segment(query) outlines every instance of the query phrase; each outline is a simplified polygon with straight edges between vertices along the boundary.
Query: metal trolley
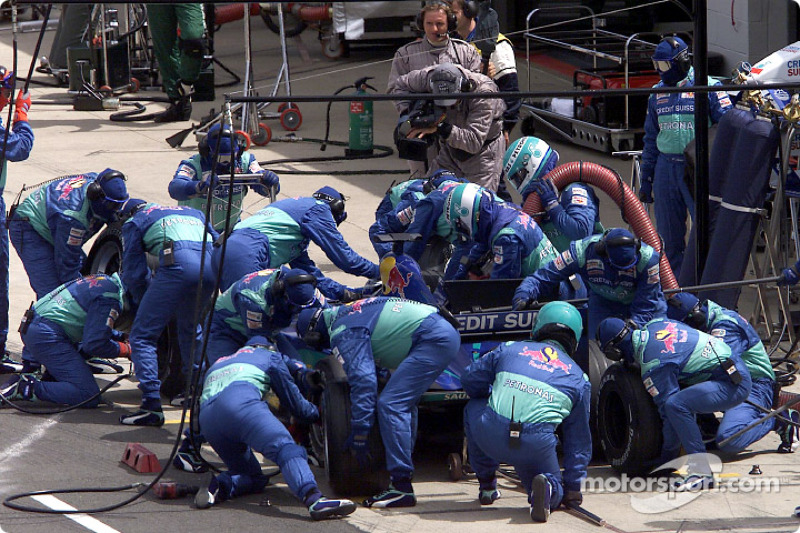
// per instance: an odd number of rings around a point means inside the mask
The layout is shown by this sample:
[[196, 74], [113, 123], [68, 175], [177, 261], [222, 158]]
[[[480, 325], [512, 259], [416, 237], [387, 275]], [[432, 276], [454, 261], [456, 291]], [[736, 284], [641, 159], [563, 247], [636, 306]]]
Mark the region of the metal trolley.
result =
[[[575, 6], [571, 12], [558, 8], [541, 8], [532, 10], [527, 16], [525, 33], [528, 74], [528, 91], [531, 91], [531, 55], [533, 46], [540, 45], [582, 54], [591, 58], [591, 67], [576, 70], [573, 75], [573, 88], [577, 90], [593, 90], [636, 87], [651, 87], [660, 80], [650, 60], [657, 44], [658, 35], [650, 32], [625, 35], [601, 29], [601, 19], [587, 6]], [[641, 140], [647, 104], [647, 96], [626, 96], [576, 97], [569, 102], [562, 101], [560, 106], [553, 101], [524, 101], [522, 107], [525, 117], [522, 124], [522, 134], [529, 135], [540, 129], [563, 140], [604, 152], [633, 150]], [[565, 23], [575, 27], [574, 17], [557, 22], [536, 26], [544, 14], [558, 9], [560, 16], [577, 12], [590, 28], [563, 29]]]

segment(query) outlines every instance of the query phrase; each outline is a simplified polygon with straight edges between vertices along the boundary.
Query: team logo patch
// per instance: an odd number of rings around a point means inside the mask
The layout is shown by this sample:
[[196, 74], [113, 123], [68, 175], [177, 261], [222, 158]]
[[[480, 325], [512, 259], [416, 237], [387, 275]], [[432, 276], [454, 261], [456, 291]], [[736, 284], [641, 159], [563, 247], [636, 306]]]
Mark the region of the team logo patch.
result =
[[650, 397], [656, 397], [659, 395], [659, 391], [655, 385], [651, 385], [653, 386], [647, 388], [647, 392], [652, 396]]
[[113, 309], [109, 310], [109, 315], [106, 322], [106, 326], [109, 328], [113, 328], [116, 320], [118, 318], [119, 314], [117, 310]]
[[572, 194], [574, 195], [578, 195], [586, 197], [588, 197], [588, 192], [585, 188], [578, 186], [577, 186], [570, 189]]
[[571, 204], [578, 205], [588, 205], [588, 200], [586, 197], [574, 195], [571, 200]]
[[411, 206], [397, 213], [397, 218], [400, 223], [406, 226], [411, 224], [414, 219], [415, 211]]
[[561, 255], [560, 255], [555, 258], [553, 262], [557, 270], [562, 270], [566, 266], [563, 259], [562, 259]]
[[587, 269], [596, 269], [603, 270], [604, 266], [602, 260], [596, 259], [589, 259], [591, 260], [587, 260], [586, 265]]
[[71, 236], [67, 238], [67, 245], [72, 246], [81, 246], [82, 244], [82, 240], [83, 239]]
[[263, 313], [254, 311], [249, 311], [249, 309], [246, 313], [246, 320], [248, 329], [254, 330], [260, 328], [262, 324]]
[[71, 228], [70, 231], [70, 236], [73, 236], [81, 238], [85, 235], [85, 230], [78, 228]]
[[686, 342], [688, 335], [687, 331], [678, 329], [675, 323], [671, 322], [667, 322], [664, 328], [655, 332], [654, 339], [664, 343], [664, 349], [661, 350], [661, 353], [675, 353], [675, 344]]
[[659, 265], [654, 265], [649, 267], [647, 271], [647, 284], [653, 284], [658, 283], [660, 278], [659, 275]]
[[177, 173], [178, 176], [181, 176], [186, 177], [192, 179], [195, 175], [195, 171], [193, 167], [186, 165], [181, 165]]
[[566, 265], [572, 264], [574, 260], [572, 255], [570, 251], [566, 250], [560, 254], [563, 260]]
[[713, 336], [722, 339], [724, 339], [726, 333], [725, 329], [719, 328], [714, 328], [716, 329], [712, 329], [709, 333]]

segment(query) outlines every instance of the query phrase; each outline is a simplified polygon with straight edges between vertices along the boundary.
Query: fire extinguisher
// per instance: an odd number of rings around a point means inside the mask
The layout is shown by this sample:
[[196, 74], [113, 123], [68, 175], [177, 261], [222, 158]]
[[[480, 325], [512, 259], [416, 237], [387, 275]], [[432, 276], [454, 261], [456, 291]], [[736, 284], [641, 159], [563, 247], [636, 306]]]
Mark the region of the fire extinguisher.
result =
[[[351, 101], [349, 108], [349, 148], [345, 150], [345, 156], [371, 155], [373, 152], [373, 101]], [[356, 81], [354, 84], [357, 96], [362, 96], [367, 94], [367, 88], [377, 92], [377, 90], [366, 82], [372, 77], [365, 77]]]
[[[344, 150], [346, 157], [355, 157], [373, 154], [373, 101], [351, 101], [349, 107], [349, 137], [348, 148]], [[356, 88], [355, 96], [367, 95], [367, 88], [377, 92], [377, 90], [366, 82], [373, 77], [364, 77], [357, 80], [354, 84], [345, 86], [337, 90], [334, 96], [350, 88]], [[320, 148], [323, 152], [328, 144], [330, 125], [330, 110], [332, 102], [327, 105], [326, 130], [325, 139]]]

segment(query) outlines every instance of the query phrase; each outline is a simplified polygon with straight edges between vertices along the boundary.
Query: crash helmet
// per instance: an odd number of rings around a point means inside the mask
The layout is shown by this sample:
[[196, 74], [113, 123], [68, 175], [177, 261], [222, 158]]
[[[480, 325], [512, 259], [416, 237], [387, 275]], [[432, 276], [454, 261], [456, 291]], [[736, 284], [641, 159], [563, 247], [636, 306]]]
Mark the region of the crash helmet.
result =
[[4, 66], [0, 66], [0, 88], [9, 92], [13, 90], [14, 80], [14, 72], [8, 69]]
[[691, 67], [691, 62], [689, 54], [688, 45], [680, 37], [674, 36], [665, 36], [657, 46], [655, 52], [652, 57], [654, 67], [658, 72], [663, 83], [669, 86], [673, 86], [686, 77]]
[[532, 330], [532, 339], [539, 342], [550, 340], [560, 343], [567, 351], [569, 355], [573, 355], [583, 331], [583, 322], [579, 311], [572, 305], [566, 302], [554, 301], [544, 305], [537, 314]]
[[480, 205], [481, 199], [487, 191], [478, 185], [471, 183], [456, 186], [450, 193], [446, 199], [444, 211], [446, 221], [458, 233], [470, 239], [477, 233], [477, 227], [479, 219]]
[[632, 334], [637, 328], [636, 324], [630, 320], [624, 320], [614, 317], [603, 319], [598, 326], [596, 334], [596, 338], [601, 350], [609, 360], [620, 361], [624, 359], [630, 362], [633, 362], [633, 355]]
[[206, 136], [202, 138], [198, 144], [198, 150], [202, 158], [209, 162], [217, 153], [217, 158], [218, 165], [224, 168], [230, 168], [231, 161], [236, 161], [244, 151], [245, 147], [241, 138], [236, 134], [231, 135], [231, 130], [229, 126], [216, 123], [208, 131]]
[[523, 137], [512, 143], [505, 153], [502, 167], [505, 177], [515, 190], [524, 196], [532, 192], [537, 181], [541, 179], [557, 166], [559, 158], [558, 152], [552, 149], [545, 141], [533, 136]]
[[681, 292], [672, 296], [667, 300], [668, 306], [667, 315], [669, 319], [679, 321], [684, 323], [695, 329], [703, 331], [707, 330], [708, 311], [707, 304], [705, 305], [695, 296], [689, 293]]

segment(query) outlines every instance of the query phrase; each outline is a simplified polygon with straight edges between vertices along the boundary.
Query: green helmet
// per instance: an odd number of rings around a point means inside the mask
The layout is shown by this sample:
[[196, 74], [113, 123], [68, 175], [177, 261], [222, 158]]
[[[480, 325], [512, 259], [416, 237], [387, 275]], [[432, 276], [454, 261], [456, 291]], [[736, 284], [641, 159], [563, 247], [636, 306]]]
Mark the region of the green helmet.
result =
[[532, 330], [532, 338], [536, 341], [554, 340], [567, 349], [570, 356], [573, 355], [583, 331], [583, 322], [579, 311], [571, 304], [559, 301], [546, 303], [538, 312]]
[[480, 202], [484, 190], [476, 184], [470, 183], [456, 186], [448, 196], [445, 205], [444, 211], [446, 220], [449, 225], [459, 233], [463, 234], [470, 238], [477, 232], [478, 215], [480, 206]]

